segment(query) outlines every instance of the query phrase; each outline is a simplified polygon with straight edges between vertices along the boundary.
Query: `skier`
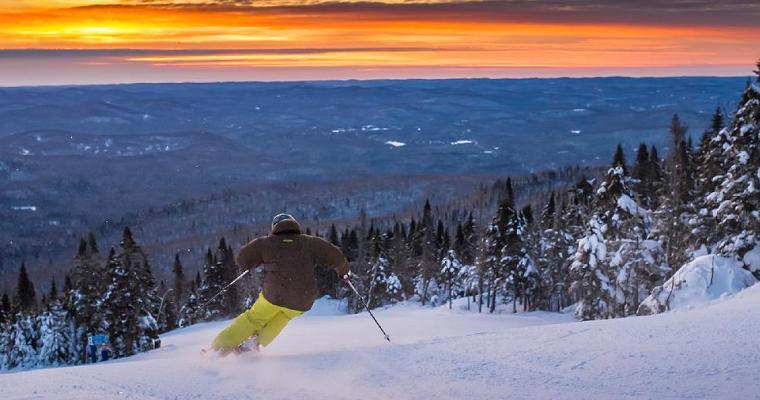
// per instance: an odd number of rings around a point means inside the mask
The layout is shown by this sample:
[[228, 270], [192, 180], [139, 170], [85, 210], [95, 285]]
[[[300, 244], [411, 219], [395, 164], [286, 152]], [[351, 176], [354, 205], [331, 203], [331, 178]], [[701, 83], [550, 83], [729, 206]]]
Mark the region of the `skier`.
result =
[[253, 350], [258, 351], [259, 345], [266, 346], [271, 343], [291, 319], [301, 315], [310, 309], [318, 294], [315, 270], [316, 265], [326, 265], [335, 269], [339, 277], [344, 280], [349, 280], [349, 266], [346, 258], [338, 248], [322, 238], [303, 234], [297, 221], [291, 214], [279, 214], [274, 217], [270, 235], [257, 238], [241, 248], [236, 261], [241, 268], [255, 268], [261, 265], [265, 272], [263, 290], [251, 308], [234, 319], [231, 324], [219, 333], [212, 343], [212, 348], [223, 355]]

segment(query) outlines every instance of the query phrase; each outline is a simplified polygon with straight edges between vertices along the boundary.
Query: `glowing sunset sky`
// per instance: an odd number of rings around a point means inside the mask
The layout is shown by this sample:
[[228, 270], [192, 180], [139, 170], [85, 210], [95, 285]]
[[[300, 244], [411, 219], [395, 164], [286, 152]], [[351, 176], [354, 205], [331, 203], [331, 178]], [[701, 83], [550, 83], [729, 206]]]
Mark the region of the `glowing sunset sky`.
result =
[[651, 0], [620, 3], [600, 0], [558, 1], [396, 1], [243, 0], [165, 1], [139, 0], [0, 0], [0, 86], [81, 83], [379, 78], [514, 77], [629, 75], [634, 76], [690, 75], [749, 75], [760, 53], [760, 2], [683, 0], [669, 3]]

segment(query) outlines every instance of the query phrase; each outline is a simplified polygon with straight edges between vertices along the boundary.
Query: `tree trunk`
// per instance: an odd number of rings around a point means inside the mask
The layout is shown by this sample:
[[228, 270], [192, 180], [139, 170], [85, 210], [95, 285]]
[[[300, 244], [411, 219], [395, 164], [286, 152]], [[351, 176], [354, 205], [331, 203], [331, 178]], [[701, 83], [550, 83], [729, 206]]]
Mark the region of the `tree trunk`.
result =
[[427, 292], [428, 286], [428, 282], [426, 279], [423, 284], [423, 288], [422, 297], [421, 301], [423, 306], [425, 305], [426, 301]]
[[492, 280], [489, 284], [490, 291], [489, 300], [490, 301], [489, 308], [491, 314], [495, 311], [497, 290], [495, 282]]
[[479, 278], [478, 285], [478, 292], [479, 290], [478, 297], [478, 312], [481, 313], [482, 311], [483, 301], [483, 297], [484, 281], [481, 274]]
[[448, 290], [449, 306], [450, 311], [452, 308], [452, 281], [451, 276], [449, 276], [448, 285]]
[[516, 282], [514, 285], [513, 292], [513, 313], [516, 313], [516, 305], [518, 297], [518, 290]]

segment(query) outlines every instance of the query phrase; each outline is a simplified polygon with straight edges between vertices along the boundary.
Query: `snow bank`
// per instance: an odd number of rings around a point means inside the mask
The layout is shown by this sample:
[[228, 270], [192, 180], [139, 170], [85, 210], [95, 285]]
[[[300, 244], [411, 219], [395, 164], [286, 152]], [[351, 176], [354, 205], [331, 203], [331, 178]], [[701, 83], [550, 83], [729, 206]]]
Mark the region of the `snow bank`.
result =
[[753, 272], [760, 271], [760, 244], [757, 244], [753, 249], [744, 254], [743, 260], [745, 265], [749, 270]]
[[646, 298], [639, 306], [638, 315], [644, 315], [654, 314], [674, 309], [694, 307], [722, 297], [736, 293], [756, 283], [754, 276], [742, 267], [742, 263], [732, 259], [713, 255], [699, 256], [691, 262], [684, 265], [668, 280], [661, 286], [655, 287], [651, 295]]
[[328, 296], [324, 296], [316, 300], [311, 309], [305, 314], [309, 316], [335, 316], [347, 314], [347, 305], [346, 301], [334, 299]]

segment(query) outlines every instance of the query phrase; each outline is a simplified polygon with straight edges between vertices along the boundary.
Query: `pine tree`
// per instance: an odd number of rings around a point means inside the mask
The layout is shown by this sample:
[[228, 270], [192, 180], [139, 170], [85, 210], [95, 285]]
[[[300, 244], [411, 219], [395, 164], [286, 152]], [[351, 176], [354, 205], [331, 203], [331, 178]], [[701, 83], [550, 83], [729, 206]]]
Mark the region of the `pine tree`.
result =
[[74, 259], [74, 264], [71, 270], [71, 276], [68, 285], [70, 289], [66, 291], [66, 307], [73, 316], [74, 322], [77, 328], [76, 345], [81, 355], [80, 361], [85, 363], [85, 354], [84, 349], [88, 336], [101, 333], [105, 330], [106, 322], [103, 312], [102, 301], [104, 296], [105, 274], [93, 235], [91, 234], [87, 240], [81, 238], [77, 254]]
[[477, 226], [472, 212], [469, 212], [468, 216], [465, 222], [462, 226], [462, 233], [461, 242], [455, 249], [463, 264], [468, 265], [474, 265], [476, 256], [478, 239], [477, 234]]
[[39, 334], [36, 324], [36, 319], [32, 314], [18, 313], [15, 318], [15, 322], [10, 329], [10, 350], [7, 354], [7, 363], [9, 369], [18, 367], [25, 368], [33, 368], [39, 365], [39, 361], [38, 356]]
[[22, 263], [20, 269], [16, 292], [16, 300], [20, 311], [31, 312], [35, 310], [37, 305], [35, 289], [33, 284], [29, 278], [25, 263]]
[[627, 165], [625, 159], [624, 152], [621, 144], [618, 144], [616, 150], [613, 160], [613, 167], [619, 167], [623, 169], [623, 174], [628, 175]]
[[157, 317], [157, 321], [159, 329], [159, 332], [164, 332], [172, 330], [176, 328], [176, 324], [178, 317], [178, 313], [177, 306], [175, 302], [175, 297], [170, 293], [174, 290], [167, 288], [164, 281], [162, 280], [159, 285], [158, 289], [158, 293], [161, 297], [160, 298], [159, 308]]
[[388, 255], [393, 242], [392, 237], [392, 233], [386, 233], [382, 235], [375, 232], [371, 239], [373, 243], [372, 265], [370, 275], [368, 298], [368, 303], [372, 306], [381, 306], [394, 303], [400, 301], [403, 297], [403, 290], [401, 281], [393, 269]]
[[525, 219], [524, 215], [516, 211], [514, 192], [511, 179], [507, 178], [504, 194], [498, 206], [496, 214], [488, 228], [483, 243], [484, 258], [482, 262], [484, 267], [480, 273], [487, 284], [488, 300], [488, 308], [490, 312], [495, 311], [498, 288], [509, 286], [513, 302], [513, 311], [516, 311], [516, 303], [522, 293], [524, 276], [519, 260], [524, 254], [522, 246], [522, 236], [525, 225]]
[[549, 199], [547, 203], [544, 207], [542, 211], [541, 220], [541, 228], [545, 230], [550, 229], [555, 225], [556, 206], [555, 203], [555, 193], [553, 190], [550, 195]]
[[650, 189], [652, 204], [650, 204], [650, 209], [656, 209], [659, 205], [659, 194], [663, 193], [663, 188], [665, 184], [665, 173], [663, 167], [663, 160], [659, 157], [657, 147], [653, 145], [650, 148], [649, 175], [650, 185]]
[[340, 244], [339, 239], [339, 237], [335, 224], [331, 224], [329, 232], [327, 239], [334, 245], [338, 246]]
[[[722, 172], [712, 180], [719, 180], [720, 184], [715, 187], [713, 191], [706, 194], [707, 214], [714, 219], [717, 241], [717, 249], [722, 255], [742, 259], [746, 253], [759, 245], [760, 217], [758, 211], [760, 207], [760, 170], [758, 166], [760, 162], [760, 89], [758, 85], [750, 84], [745, 90], [730, 127], [721, 131], [723, 137], [717, 140], [723, 142], [722, 153], [724, 160]], [[746, 261], [750, 269], [760, 275], [760, 265], [751, 265]]]
[[223, 293], [218, 296], [216, 296], [226, 284], [226, 273], [223, 264], [218, 263], [216, 257], [211, 253], [211, 249], [207, 249], [203, 264], [203, 282], [198, 289], [199, 300], [201, 304], [206, 304], [203, 311], [203, 320], [207, 321], [211, 321], [227, 317], [228, 316], [227, 301], [227, 294]]
[[690, 244], [694, 244], [690, 239], [689, 220], [693, 218], [696, 210], [691, 201], [694, 195], [694, 176], [693, 155], [685, 139], [687, 127], [681, 123], [677, 113], [671, 121], [670, 133], [672, 140], [673, 149], [666, 160], [666, 167], [664, 171], [665, 179], [661, 189], [660, 199], [658, 207], [655, 211], [656, 223], [653, 229], [653, 234], [661, 243], [666, 255], [666, 262], [674, 271], [687, 261], [690, 256]]
[[7, 295], [3, 295], [2, 300], [0, 303], [0, 314], [5, 313], [0, 320], [0, 370], [11, 368], [10, 352], [12, 351], [12, 325], [6, 312], [3, 311], [4, 307], [3, 303], [7, 299]]
[[546, 282], [547, 291], [546, 296], [546, 309], [553, 311], [559, 311], [571, 302], [568, 293], [570, 272], [569, 271], [570, 264], [569, 259], [575, 250], [573, 237], [566, 231], [566, 220], [564, 216], [567, 211], [563, 209], [562, 217], [555, 219], [554, 224], [541, 232], [538, 245], [538, 255], [536, 261], [540, 270], [543, 271]]
[[479, 248], [478, 257], [476, 264], [478, 267], [477, 271], [478, 283], [478, 312], [482, 312], [484, 301], [484, 295], [486, 302], [486, 308], [490, 309], [492, 297], [496, 295], [491, 291], [495, 286], [497, 279], [496, 271], [500, 270], [501, 260], [501, 248], [499, 244], [501, 241], [501, 233], [496, 223], [492, 221], [487, 227]]
[[156, 319], [159, 303], [156, 293], [156, 285], [147, 258], [142, 250], [134, 240], [130, 229], [125, 227], [121, 244], [122, 251], [118, 253], [112, 248], [109, 254], [108, 261], [107, 279], [109, 283], [104, 297], [105, 309], [105, 316], [114, 356], [121, 357], [135, 354], [139, 352], [148, 350], [153, 347], [153, 340], [157, 338], [158, 327]]
[[[216, 252], [216, 260], [218, 268], [222, 271], [223, 279], [223, 287], [236, 278], [239, 274], [232, 248], [226, 244], [226, 240], [222, 237]], [[223, 296], [224, 316], [233, 316], [238, 314], [242, 311], [240, 308], [240, 300], [238, 290], [238, 286], [232, 286], [226, 290]]]
[[416, 227], [415, 231], [409, 233], [412, 235], [411, 244], [411, 255], [417, 270], [414, 287], [416, 296], [418, 296], [423, 306], [437, 293], [438, 283], [435, 279], [439, 271], [438, 264], [438, 250], [435, 243], [436, 234], [432, 212], [432, 208], [429, 200], [426, 200], [421, 221]]
[[455, 277], [458, 277], [462, 268], [462, 265], [454, 250], [449, 250], [441, 263], [441, 274], [444, 278], [446, 282], [447, 292], [447, 297], [449, 309], [452, 309], [452, 303], [454, 296]]
[[175, 253], [175, 258], [172, 269], [173, 276], [172, 293], [174, 304], [183, 304], [186, 298], [186, 279], [184, 273], [183, 266], [180, 259], [179, 253]]
[[38, 317], [38, 324], [40, 332], [39, 349], [39, 364], [42, 366], [58, 366], [71, 364], [77, 362], [76, 331], [73, 321], [69, 318], [68, 314], [63, 308], [59, 300], [52, 298], [47, 310]]
[[641, 202], [644, 207], [650, 208], [654, 205], [657, 194], [656, 189], [657, 172], [653, 169], [657, 167], [652, 162], [646, 143], [640, 143], [637, 153], [636, 160], [632, 170], [631, 175], [636, 181], [635, 187]]
[[49, 297], [48, 297], [51, 302], [58, 299], [58, 292], [55, 280], [51, 280], [51, 286], [50, 290]]
[[11, 317], [11, 307], [10, 300], [7, 294], [5, 292], [0, 299], [0, 324], [4, 323], [9, 321]]
[[611, 289], [607, 298], [608, 315], [613, 317], [631, 315], [636, 312], [640, 298], [647, 295], [657, 282], [663, 280], [668, 269], [659, 242], [649, 239], [654, 219], [650, 211], [636, 202], [635, 198], [640, 198], [632, 188], [635, 180], [625, 174], [622, 168], [613, 165], [609, 172], [606, 180], [599, 188], [595, 211], [607, 228], [605, 235], [605, 245], [609, 259], [604, 262]]
[[414, 272], [410, 260], [411, 258], [410, 245], [407, 241], [407, 236], [404, 224], [396, 223], [394, 226], [392, 236], [390, 240], [388, 255], [391, 269], [399, 280], [398, 284], [401, 291], [399, 295], [400, 300], [408, 299], [414, 295]]
[[73, 290], [73, 283], [69, 274], [66, 274], [64, 280], [64, 284], [63, 293], [68, 293]]
[[191, 281], [186, 301], [179, 311], [177, 319], [177, 326], [181, 328], [192, 325], [202, 320], [200, 306], [201, 305], [197, 289], [196, 281]]
[[603, 319], [609, 316], [610, 311], [609, 303], [613, 296], [613, 291], [606, 270], [607, 251], [604, 237], [607, 227], [596, 214], [588, 223], [586, 235], [579, 240], [577, 249], [571, 269], [573, 276], [572, 290], [576, 292], [580, 301], [576, 310], [576, 316], [583, 320]]

